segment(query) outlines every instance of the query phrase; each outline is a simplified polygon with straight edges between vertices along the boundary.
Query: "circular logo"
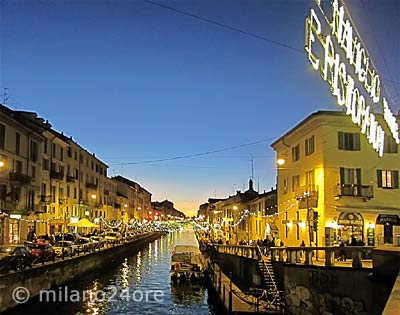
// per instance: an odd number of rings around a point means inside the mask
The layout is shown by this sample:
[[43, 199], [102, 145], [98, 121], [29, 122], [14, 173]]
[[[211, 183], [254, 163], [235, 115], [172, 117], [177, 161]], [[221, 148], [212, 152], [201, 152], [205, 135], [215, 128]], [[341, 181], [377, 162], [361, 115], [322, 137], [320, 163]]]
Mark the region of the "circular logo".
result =
[[13, 300], [18, 304], [22, 304], [28, 301], [30, 296], [30, 294], [29, 290], [24, 287], [18, 287], [13, 290], [12, 295]]

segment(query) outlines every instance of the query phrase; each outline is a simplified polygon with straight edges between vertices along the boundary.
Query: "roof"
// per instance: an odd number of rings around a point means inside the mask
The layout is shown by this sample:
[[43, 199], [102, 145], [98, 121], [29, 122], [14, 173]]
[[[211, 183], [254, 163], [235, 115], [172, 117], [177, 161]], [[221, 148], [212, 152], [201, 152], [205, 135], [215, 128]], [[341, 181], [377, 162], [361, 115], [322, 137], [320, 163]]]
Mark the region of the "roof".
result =
[[341, 111], [329, 111], [321, 110], [316, 112], [315, 112], [308, 116], [303, 120], [291, 129], [284, 134], [271, 144], [271, 147], [273, 147], [279, 142], [289, 135], [293, 133], [294, 131], [298, 129], [317, 116], [327, 115], [334, 116], [346, 116], [345, 112]]

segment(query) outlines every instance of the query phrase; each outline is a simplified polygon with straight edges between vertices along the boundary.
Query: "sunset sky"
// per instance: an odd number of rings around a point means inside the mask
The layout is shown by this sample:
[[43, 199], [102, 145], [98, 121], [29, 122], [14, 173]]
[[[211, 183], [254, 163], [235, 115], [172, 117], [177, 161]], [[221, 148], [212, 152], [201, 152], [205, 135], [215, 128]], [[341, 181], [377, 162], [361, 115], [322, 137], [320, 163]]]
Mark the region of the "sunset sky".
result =
[[[51, 122], [55, 129], [73, 137], [77, 142], [109, 165], [109, 176], [122, 175], [139, 183], [153, 194], [152, 200], [172, 200], [176, 208], [190, 215], [210, 197], [226, 198], [237, 190], [247, 189], [252, 171], [256, 188], [263, 191], [275, 186], [275, 155], [269, 144], [317, 109], [339, 110], [334, 97], [330, 95], [329, 87], [311, 67], [304, 49], [305, 18], [316, 3], [312, 0], [206, 0], [148, 1], [130, 0], [101, 1], [78, 0], [42, 1], [2, 0], [0, 4], [0, 95], [7, 87], [6, 105], [14, 109], [33, 111]], [[377, 67], [393, 112], [399, 111], [400, 65], [400, 0], [356, 0], [346, 1], [352, 17]]]

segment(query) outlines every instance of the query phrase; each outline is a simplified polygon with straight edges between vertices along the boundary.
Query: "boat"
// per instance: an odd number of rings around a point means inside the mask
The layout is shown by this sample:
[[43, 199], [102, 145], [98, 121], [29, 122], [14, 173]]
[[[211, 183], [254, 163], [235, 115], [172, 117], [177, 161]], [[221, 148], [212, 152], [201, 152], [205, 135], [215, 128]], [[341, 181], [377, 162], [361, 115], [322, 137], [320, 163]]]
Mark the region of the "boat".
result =
[[181, 280], [196, 281], [200, 281], [204, 279], [204, 267], [203, 258], [198, 246], [182, 244], [174, 246], [172, 253], [171, 260], [171, 267], [170, 274], [173, 281]]

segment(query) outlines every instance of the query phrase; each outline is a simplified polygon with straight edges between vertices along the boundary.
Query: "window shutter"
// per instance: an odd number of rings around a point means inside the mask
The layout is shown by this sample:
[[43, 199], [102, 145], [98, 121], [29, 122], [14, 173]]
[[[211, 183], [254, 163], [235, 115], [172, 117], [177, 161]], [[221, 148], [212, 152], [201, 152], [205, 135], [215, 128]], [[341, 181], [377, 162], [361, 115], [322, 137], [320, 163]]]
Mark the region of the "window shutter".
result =
[[356, 151], [360, 151], [360, 135], [359, 133], [355, 133], [354, 136], [354, 150]]
[[356, 170], [356, 177], [355, 184], [360, 185], [362, 184], [361, 175], [361, 170], [362, 169], [358, 168]]
[[306, 139], [305, 142], [305, 155], [309, 155], [309, 139]]
[[378, 187], [382, 187], [382, 170], [377, 170], [377, 185]]
[[344, 133], [342, 132], [338, 132], [338, 147], [339, 149], [344, 150]]
[[340, 170], [340, 183], [342, 186], [345, 182], [344, 173], [344, 168], [341, 167]]
[[393, 172], [393, 188], [397, 189], [399, 188], [399, 184], [398, 171], [396, 170], [394, 171]]

